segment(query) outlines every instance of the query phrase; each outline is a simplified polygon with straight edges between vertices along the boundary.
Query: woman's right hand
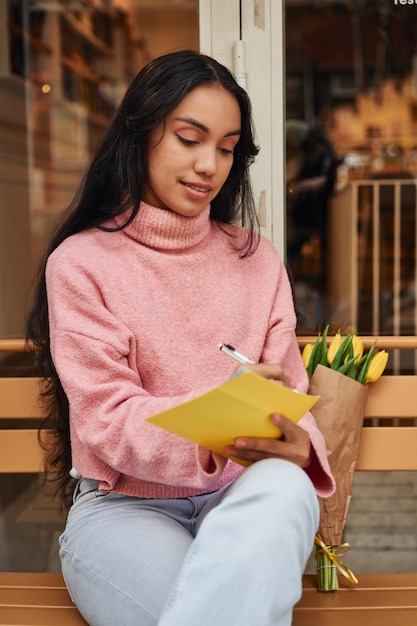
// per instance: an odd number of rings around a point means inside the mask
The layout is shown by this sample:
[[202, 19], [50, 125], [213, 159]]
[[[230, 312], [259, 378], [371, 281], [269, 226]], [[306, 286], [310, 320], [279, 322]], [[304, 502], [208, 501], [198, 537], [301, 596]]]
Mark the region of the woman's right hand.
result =
[[283, 368], [280, 364], [270, 363], [259, 363], [257, 364], [246, 364], [243, 366], [241, 366], [237, 369], [242, 369], [242, 367], [246, 370], [268, 379], [276, 382], [290, 388], [293, 388], [290, 378], [285, 372]]
[[[279, 430], [280, 434], [276, 439], [268, 438], [240, 436], [235, 439], [234, 445], [228, 446], [227, 451], [228, 455], [249, 462], [254, 462], [269, 458], [278, 458], [290, 461], [304, 468], [310, 464], [312, 456], [312, 448], [309, 433], [291, 420], [280, 414], [273, 414], [269, 417]], [[284, 371], [282, 366], [278, 364], [261, 363], [244, 365], [244, 369], [252, 372], [289, 388], [293, 388], [289, 377]]]

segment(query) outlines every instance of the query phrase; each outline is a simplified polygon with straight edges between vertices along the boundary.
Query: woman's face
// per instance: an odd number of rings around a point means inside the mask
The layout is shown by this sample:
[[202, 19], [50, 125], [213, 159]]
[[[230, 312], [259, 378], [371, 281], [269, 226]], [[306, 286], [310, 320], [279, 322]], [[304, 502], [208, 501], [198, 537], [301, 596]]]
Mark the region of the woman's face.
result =
[[145, 202], [162, 209], [166, 209], [185, 216], [194, 216], [199, 214], [217, 195], [227, 178], [233, 163], [233, 152], [240, 136], [241, 120], [240, 109], [236, 98], [222, 87], [211, 85], [203, 85], [192, 90], [152, 134], [150, 140], [148, 158], [149, 179], [143, 198]]

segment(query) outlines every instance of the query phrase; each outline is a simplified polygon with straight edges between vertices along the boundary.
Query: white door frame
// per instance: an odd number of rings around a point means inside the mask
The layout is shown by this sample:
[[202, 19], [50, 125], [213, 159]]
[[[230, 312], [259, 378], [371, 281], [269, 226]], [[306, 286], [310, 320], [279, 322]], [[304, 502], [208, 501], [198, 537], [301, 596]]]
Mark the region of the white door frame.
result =
[[261, 150], [251, 170], [254, 193], [263, 233], [272, 241], [282, 258], [285, 258], [285, 200], [284, 81], [283, 12], [283, 0], [199, 0], [200, 44], [201, 51], [214, 57], [233, 71], [241, 84], [245, 86], [251, 99], [257, 140]]

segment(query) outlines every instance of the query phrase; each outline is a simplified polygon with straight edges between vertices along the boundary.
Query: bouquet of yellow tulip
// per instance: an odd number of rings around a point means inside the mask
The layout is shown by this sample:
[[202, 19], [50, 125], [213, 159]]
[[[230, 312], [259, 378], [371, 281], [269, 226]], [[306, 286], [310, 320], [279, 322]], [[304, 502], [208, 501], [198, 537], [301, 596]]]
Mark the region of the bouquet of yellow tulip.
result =
[[339, 330], [327, 346], [327, 341], [329, 326], [327, 325], [322, 335], [320, 335], [314, 344], [306, 344], [303, 350], [302, 357], [308, 373], [311, 377], [319, 364], [330, 368], [355, 380], [362, 384], [376, 381], [382, 374], [387, 364], [389, 354], [384, 350], [375, 353], [376, 339], [372, 345], [368, 353], [364, 355], [364, 345], [356, 333], [350, 332], [343, 339]]
[[366, 354], [362, 342], [355, 332], [350, 332], [344, 338], [338, 331], [331, 340], [328, 336], [328, 325], [313, 344], [307, 344], [303, 350], [302, 357], [310, 379], [310, 393], [321, 397], [311, 411], [326, 441], [329, 463], [336, 482], [336, 493], [329, 498], [320, 499], [321, 518], [319, 531], [315, 537], [318, 580], [318, 590], [327, 591], [339, 589], [337, 572], [341, 573], [353, 583], [358, 582], [354, 574], [343, 563], [340, 558], [350, 547], [347, 543], [341, 543], [351, 497], [353, 474], [355, 467], [367, 395], [367, 384], [376, 381], [385, 369], [388, 359], [388, 353], [384, 350], [376, 352], [376, 340]]

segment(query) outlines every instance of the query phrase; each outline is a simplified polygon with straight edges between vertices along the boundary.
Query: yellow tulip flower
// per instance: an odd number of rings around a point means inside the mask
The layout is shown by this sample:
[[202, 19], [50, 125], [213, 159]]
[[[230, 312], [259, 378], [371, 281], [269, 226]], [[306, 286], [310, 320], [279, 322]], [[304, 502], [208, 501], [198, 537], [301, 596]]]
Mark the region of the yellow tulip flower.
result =
[[387, 364], [388, 360], [388, 354], [385, 350], [381, 350], [374, 355], [371, 360], [369, 366], [368, 370], [365, 377], [367, 382], [374, 382], [379, 379], [383, 372]]
[[354, 352], [355, 360], [354, 362], [356, 366], [357, 365], [361, 359], [363, 354], [364, 348], [363, 342], [360, 339], [357, 335], [353, 335], [352, 338], [353, 354]]
[[342, 338], [340, 332], [337, 332], [331, 341], [328, 348], [327, 353], [327, 360], [330, 365], [332, 364], [335, 356], [342, 343]]
[[313, 348], [313, 344], [309, 343], [311, 344], [306, 344], [302, 352], [302, 358], [305, 368], [307, 369], [308, 367], [312, 352]]

